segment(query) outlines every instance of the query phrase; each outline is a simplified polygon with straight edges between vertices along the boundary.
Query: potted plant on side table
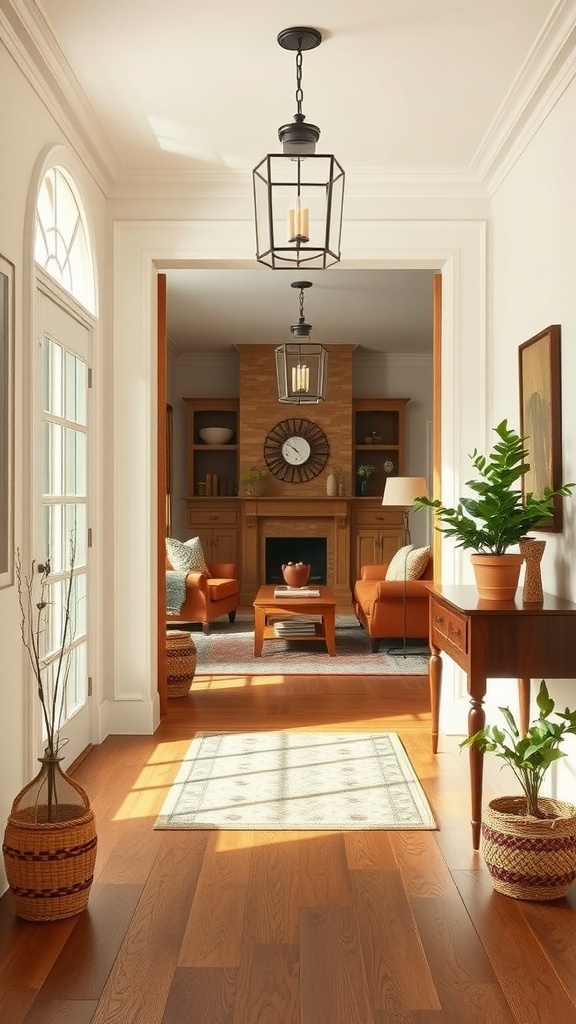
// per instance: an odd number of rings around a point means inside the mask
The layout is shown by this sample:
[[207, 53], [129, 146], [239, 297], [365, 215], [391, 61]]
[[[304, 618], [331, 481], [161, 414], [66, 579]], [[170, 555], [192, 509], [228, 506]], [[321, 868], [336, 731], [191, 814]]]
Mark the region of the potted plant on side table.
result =
[[86, 907], [93, 878], [97, 843], [95, 819], [87, 794], [60, 766], [62, 759], [61, 749], [67, 741], [61, 737], [61, 724], [66, 706], [66, 695], [71, 664], [71, 645], [75, 636], [77, 592], [74, 581], [75, 543], [70, 542], [69, 574], [64, 573], [62, 588], [62, 607], [55, 598], [51, 580], [50, 562], [40, 566], [33, 560], [29, 572], [24, 572], [19, 549], [15, 561], [23, 644], [28, 654], [36, 692], [40, 702], [45, 746], [40, 772], [18, 795], [13, 802], [4, 833], [3, 854], [7, 879], [13, 894], [17, 915], [29, 921], [49, 921], [63, 919], [77, 914]]
[[[438, 529], [448, 537], [455, 538], [457, 546], [475, 552], [471, 557], [480, 598], [491, 600], [512, 600], [515, 596], [523, 555], [509, 550], [527, 539], [529, 531], [550, 523], [553, 518], [554, 498], [569, 496], [576, 485], [572, 483], [563, 484], [556, 491], [546, 487], [542, 496], [537, 498], [531, 493], [524, 494], [519, 483], [530, 468], [523, 438], [509, 426], [506, 419], [493, 429], [499, 438], [489, 456], [483, 455], [476, 450], [469, 456], [479, 477], [466, 481], [465, 485], [475, 493], [476, 497], [461, 497], [456, 508], [447, 507], [438, 499], [433, 500], [424, 496], [415, 499], [414, 507], [433, 509], [441, 523]], [[492, 574], [486, 583], [483, 576], [487, 572], [493, 574], [495, 569], [504, 575], [494, 580]]]
[[540, 796], [540, 791], [546, 775], [552, 764], [566, 754], [560, 748], [566, 734], [576, 735], [576, 711], [555, 712], [555, 703], [542, 679], [537, 697], [538, 715], [525, 736], [521, 734], [509, 707], [500, 708], [506, 727], [488, 726], [462, 741], [460, 746], [476, 746], [483, 752], [494, 752], [510, 766], [519, 782], [523, 796], [497, 798], [490, 801], [483, 813], [481, 833], [481, 850], [496, 890], [515, 898], [547, 901], [563, 897], [576, 877], [576, 807], [570, 803]]

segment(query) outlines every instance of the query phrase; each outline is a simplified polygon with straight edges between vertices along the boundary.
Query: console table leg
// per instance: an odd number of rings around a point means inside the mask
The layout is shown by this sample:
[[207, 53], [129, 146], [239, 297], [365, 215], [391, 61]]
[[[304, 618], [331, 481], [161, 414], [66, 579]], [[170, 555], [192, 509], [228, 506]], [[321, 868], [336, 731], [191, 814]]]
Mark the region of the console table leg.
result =
[[442, 675], [442, 662], [439, 649], [431, 645], [431, 656], [429, 660], [429, 678], [432, 728], [432, 752], [437, 754], [439, 731], [439, 713]]
[[[480, 843], [483, 772], [483, 752], [475, 746], [471, 746], [469, 750], [469, 762], [471, 793], [471, 808], [472, 812], [471, 823], [472, 827], [473, 849], [478, 851]], [[482, 698], [471, 697], [471, 704], [468, 717], [468, 735], [471, 736], [485, 727], [485, 714]]]

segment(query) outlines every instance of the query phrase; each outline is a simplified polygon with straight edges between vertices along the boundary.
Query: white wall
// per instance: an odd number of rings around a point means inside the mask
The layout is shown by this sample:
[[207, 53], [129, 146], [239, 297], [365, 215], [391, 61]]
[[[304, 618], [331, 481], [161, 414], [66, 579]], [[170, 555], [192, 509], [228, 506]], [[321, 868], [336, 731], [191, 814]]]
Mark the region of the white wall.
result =
[[[576, 481], [576, 403], [573, 398], [576, 375], [576, 157], [576, 85], [573, 81], [548, 115], [537, 135], [519, 158], [494, 196], [490, 252], [490, 275], [492, 302], [488, 380], [491, 424], [496, 425], [505, 415], [519, 428], [518, 365], [518, 346], [551, 324], [562, 325], [562, 434], [563, 480]], [[564, 501], [564, 529], [562, 534], [541, 534], [547, 541], [542, 567], [544, 590], [576, 601], [576, 496]], [[576, 765], [576, 752], [559, 766], [559, 795], [574, 802]], [[549, 691], [558, 699], [560, 706], [576, 706], [575, 680], [563, 682], [548, 680]], [[498, 703], [507, 703], [499, 692]]]

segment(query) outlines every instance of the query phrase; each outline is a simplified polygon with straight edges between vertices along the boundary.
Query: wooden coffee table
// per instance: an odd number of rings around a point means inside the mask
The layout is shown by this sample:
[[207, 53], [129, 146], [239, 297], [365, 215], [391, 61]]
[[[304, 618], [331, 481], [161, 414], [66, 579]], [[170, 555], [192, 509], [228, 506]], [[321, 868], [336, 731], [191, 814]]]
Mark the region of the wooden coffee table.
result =
[[[254, 644], [254, 657], [261, 656], [264, 640], [279, 639], [306, 641], [325, 641], [329, 656], [335, 656], [335, 620], [336, 598], [332, 591], [326, 586], [316, 587], [320, 592], [319, 597], [274, 597], [274, 585], [263, 585], [259, 589], [253, 604], [255, 611]], [[313, 616], [319, 616], [320, 621], [315, 623], [314, 632], [291, 633], [280, 638], [276, 634], [274, 628], [275, 621], [285, 620], [297, 616]]]

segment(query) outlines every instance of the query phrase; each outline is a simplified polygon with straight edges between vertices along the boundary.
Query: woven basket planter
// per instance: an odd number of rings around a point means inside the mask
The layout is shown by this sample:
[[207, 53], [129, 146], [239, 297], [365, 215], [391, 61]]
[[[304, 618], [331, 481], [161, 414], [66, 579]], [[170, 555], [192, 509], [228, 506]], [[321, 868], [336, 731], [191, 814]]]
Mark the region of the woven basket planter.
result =
[[195, 675], [197, 655], [195, 645], [189, 633], [182, 630], [174, 630], [166, 632], [167, 682], [167, 695], [168, 699], [186, 696], [189, 692]]
[[576, 808], [572, 804], [543, 797], [538, 801], [543, 811], [552, 816], [543, 820], [525, 815], [526, 803], [524, 797], [505, 797], [492, 800], [483, 812], [481, 850], [496, 890], [514, 898], [538, 901], [549, 901], [564, 897], [576, 877]]
[[[93, 879], [97, 842], [95, 821], [87, 795], [82, 788], [56, 766], [47, 768], [45, 762], [41, 771], [14, 800], [4, 834], [3, 853], [7, 879], [13, 893], [16, 912], [21, 918], [31, 921], [52, 921], [74, 916], [86, 908]], [[53, 799], [49, 812], [46, 802], [46, 782], [49, 772], [56, 772], [57, 778], [51, 780]]]

